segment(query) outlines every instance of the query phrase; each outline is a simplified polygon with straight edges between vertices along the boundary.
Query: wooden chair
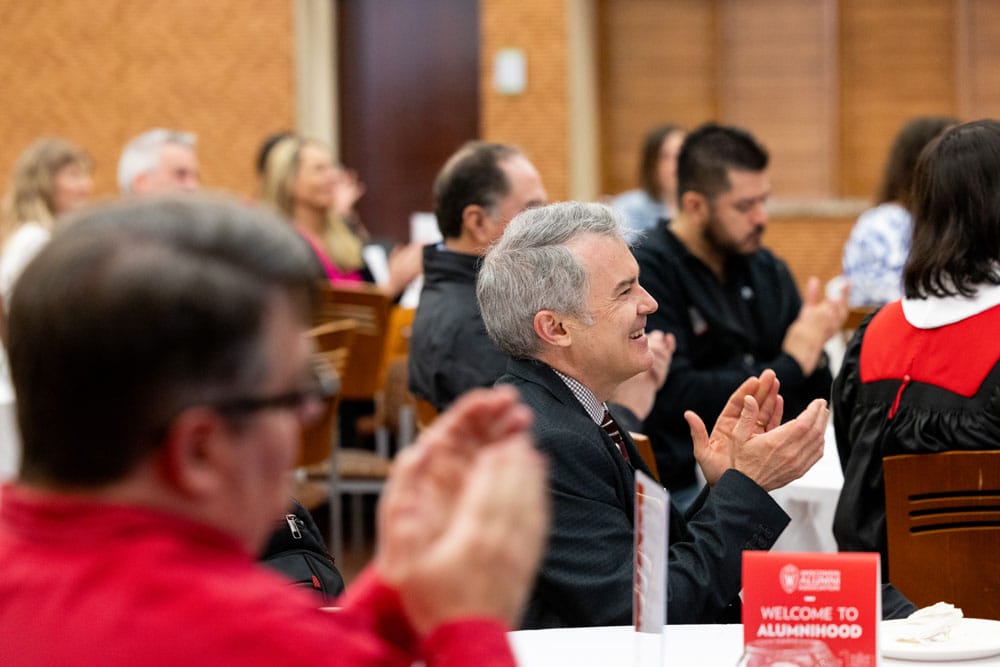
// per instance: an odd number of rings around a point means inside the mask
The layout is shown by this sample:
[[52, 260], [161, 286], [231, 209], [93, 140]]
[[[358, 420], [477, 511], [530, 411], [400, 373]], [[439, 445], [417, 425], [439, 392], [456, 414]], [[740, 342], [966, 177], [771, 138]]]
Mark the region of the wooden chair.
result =
[[[344, 318], [356, 319], [358, 326], [342, 380], [341, 398], [374, 401], [376, 413], [370, 418], [361, 418], [357, 423], [358, 432], [374, 434], [376, 451], [334, 446], [330, 460], [323, 473], [328, 478], [331, 515], [331, 550], [335, 558], [341, 558], [343, 546], [343, 532], [340, 520], [342, 495], [350, 496], [352, 547], [355, 552], [361, 550], [363, 535], [363, 518], [362, 495], [380, 494], [388, 476], [391, 465], [389, 433], [396, 433], [398, 446], [406, 446], [413, 437], [413, 410], [411, 406], [394, 402], [398, 371], [389, 372], [393, 363], [401, 359], [404, 373], [409, 341], [409, 332], [416, 309], [394, 307], [391, 299], [378, 288], [367, 285], [336, 287], [325, 284], [321, 287], [323, 298], [318, 318], [326, 320]], [[404, 374], [402, 382], [404, 392], [406, 382]]]
[[[322, 416], [316, 421], [304, 427], [300, 435], [300, 447], [295, 479], [294, 495], [306, 508], [313, 509], [328, 501], [330, 509], [330, 528], [331, 542], [336, 542], [340, 533], [339, 511], [336, 515], [332, 509], [339, 506], [339, 496], [335, 484], [331, 483], [331, 470], [341, 462], [334, 463], [334, 451], [338, 437], [338, 411], [340, 396], [339, 392], [327, 399]], [[357, 326], [356, 321], [348, 319], [325, 323], [308, 331], [315, 344], [315, 354], [323, 359], [342, 379]]]
[[652, 447], [650, 439], [647, 435], [636, 432], [629, 432], [630, 435], [643, 461], [649, 469], [657, 482], [660, 482], [660, 477], [654, 453]]
[[848, 310], [848, 314], [844, 324], [842, 330], [848, 338], [860, 325], [867, 316], [879, 308], [878, 306], [863, 306], [861, 307], [852, 307]]
[[428, 427], [438, 416], [438, 411], [432, 403], [426, 400], [418, 398], [414, 398], [416, 412], [417, 430], [420, 431]]
[[[372, 400], [375, 404], [375, 411], [371, 418], [362, 417], [357, 426], [358, 433], [374, 435], [377, 453], [389, 457], [389, 433], [398, 420], [396, 415], [389, 416], [385, 414], [384, 398], [390, 364], [397, 359], [406, 357], [415, 309], [394, 306], [390, 298], [378, 288], [364, 284], [356, 286], [334, 287], [325, 282], [321, 287], [323, 299], [318, 317], [322, 322], [345, 317], [358, 321], [358, 330], [342, 383], [342, 398], [349, 400]], [[403, 405], [404, 411], [409, 409], [412, 423], [412, 408]]]
[[383, 360], [379, 382], [380, 386], [384, 386], [389, 365], [392, 361], [408, 358], [409, 346], [416, 309], [398, 306], [393, 308], [389, 316], [383, 354]]
[[357, 329], [349, 360], [342, 379], [342, 398], [349, 400], [373, 400], [381, 378], [389, 319], [393, 306], [391, 298], [378, 288], [367, 284], [347, 287], [332, 286], [324, 282], [321, 288], [322, 301], [317, 318], [319, 323], [340, 319], [354, 319], [357, 323]]
[[943, 600], [962, 608], [966, 617], [1000, 619], [1000, 469], [1000, 451], [953, 451], [934, 454], [899, 455], [883, 458], [890, 581], [920, 608]]
[[[295, 495], [301, 503], [312, 510], [324, 501], [329, 501], [331, 549], [336, 559], [342, 558], [343, 534], [341, 519], [341, 494], [352, 494], [352, 520], [355, 531], [354, 551], [359, 551], [361, 542], [362, 510], [359, 494], [380, 492], [389, 473], [390, 461], [368, 450], [339, 449], [337, 417], [340, 395], [329, 398], [321, 419], [302, 429]], [[337, 320], [314, 327], [309, 333], [315, 342], [316, 354], [324, 359], [340, 376], [348, 365], [357, 326], [355, 320]]]
[[329, 475], [330, 495], [332, 553], [337, 560], [341, 559], [343, 554], [343, 527], [340, 520], [342, 509], [341, 499], [344, 494], [350, 497], [350, 506], [352, 533], [352, 550], [356, 555], [363, 548], [364, 528], [362, 499], [364, 495], [379, 495], [383, 489], [391, 470], [391, 461], [370, 450], [333, 447], [330, 468], [337, 473]]
[[[357, 326], [355, 320], [339, 320], [314, 327], [308, 334], [314, 341], [316, 355], [329, 365], [339, 378], [343, 377]], [[337, 413], [340, 397], [339, 393], [328, 399], [322, 417], [318, 420], [302, 429], [298, 467], [305, 468], [325, 463], [328, 459], [333, 439], [336, 433]], [[308, 507], [310, 503], [302, 502]]]
[[386, 329], [383, 351], [379, 366], [376, 391], [374, 395], [375, 411], [370, 420], [359, 420], [358, 433], [371, 433], [374, 437], [376, 451], [386, 457], [390, 456], [390, 435], [395, 436], [397, 450], [409, 445], [413, 438], [415, 405], [414, 399], [407, 389], [409, 344], [415, 312], [413, 308], [394, 307], [390, 313]]
[[[375, 396], [375, 410], [372, 427], [376, 451], [374, 455], [366, 450], [340, 449], [340, 475], [338, 482], [341, 493], [351, 495], [353, 549], [356, 554], [360, 550], [363, 533], [363, 519], [361, 511], [361, 496], [365, 494], [380, 494], [389, 473], [391, 456], [389, 444], [390, 435], [394, 435], [397, 449], [408, 446], [414, 438], [414, 408], [411, 395], [407, 388], [407, 375], [409, 340], [415, 309], [394, 307], [389, 315]], [[359, 421], [358, 432], [365, 432], [364, 421]]]
[[335, 425], [328, 442], [329, 457], [324, 461], [299, 469], [295, 494], [302, 504], [311, 509], [328, 500], [330, 510], [330, 550], [336, 561], [343, 557], [342, 496], [349, 496], [350, 519], [352, 527], [352, 551], [359, 554], [363, 546], [364, 532], [362, 495], [381, 493], [391, 470], [391, 461], [369, 450], [339, 447]]

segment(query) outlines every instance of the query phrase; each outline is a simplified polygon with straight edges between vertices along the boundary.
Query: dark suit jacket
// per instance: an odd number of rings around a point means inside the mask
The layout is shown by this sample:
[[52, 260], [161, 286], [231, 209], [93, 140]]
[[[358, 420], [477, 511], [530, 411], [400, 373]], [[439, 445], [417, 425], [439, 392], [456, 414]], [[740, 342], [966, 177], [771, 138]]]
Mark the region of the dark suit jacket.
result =
[[[549, 456], [549, 481], [553, 513], [547, 551], [521, 626], [528, 628], [619, 625], [632, 623], [633, 531], [634, 473], [603, 429], [592, 420], [562, 380], [547, 366], [538, 362], [513, 359], [499, 382], [515, 386], [528, 406], [534, 410], [537, 446]], [[704, 491], [684, 517], [672, 508], [669, 530], [668, 579], [668, 619], [670, 623], [706, 623], [739, 620], [738, 593], [740, 589], [742, 550], [768, 550], [790, 520], [762, 488], [737, 471], [727, 471], [711, 491]], [[630, 459], [640, 469], [648, 473], [630, 437], [625, 435]]]

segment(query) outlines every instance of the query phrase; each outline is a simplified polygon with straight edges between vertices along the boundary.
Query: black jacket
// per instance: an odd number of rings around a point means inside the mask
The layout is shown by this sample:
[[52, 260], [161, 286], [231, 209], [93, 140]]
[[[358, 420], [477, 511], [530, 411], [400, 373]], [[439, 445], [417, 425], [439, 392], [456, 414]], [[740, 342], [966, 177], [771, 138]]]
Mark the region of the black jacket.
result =
[[920, 331], [905, 321], [899, 301], [883, 308], [859, 327], [847, 348], [843, 364], [833, 387], [833, 418], [839, 454], [845, 479], [834, 518], [834, 535], [841, 551], [878, 551], [882, 554], [883, 578], [887, 573], [884, 482], [882, 460], [885, 456], [955, 450], [997, 449], [1000, 445], [1000, 347], [995, 336], [1000, 324], [1000, 305], [954, 324]]
[[689, 430], [682, 412], [691, 409], [708, 425], [714, 423], [732, 392], [750, 375], [757, 375], [771, 367], [780, 381], [787, 419], [797, 416], [813, 398], [829, 396], [832, 378], [824, 360], [811, 376], [805, 377], [797, 362], [781, 350], [785, 333], [801, 309], [801, 299], [786, 265], [764, 248], [746, 256], [731, 256], [726, 265], [726, 283], [721, 285], [711, 270], [685, 247], [668, 228], [668, 222], [660, 222], [633, 251], [640, 267], [640, 283], [659, 303], [658, 311], [647, 318], [647, 330], [659, 330], [675, 334], [677, 346], [666, 382], [657, 395], [654, 407], [642, 430], [652, 441], [663, 480], [669, 489], [685, 488], [695, 482], [695, 464]]
[[[527, 628], [617, 625], [632, 623], [632, 592], [634, 471], [618, 452], [610, 437], [588, 414], [563, 381], [547, 366], [535, 361], [510, 360], [507, 373], [498, 382], [514, 385], [535, 415], [534, 429], [538, 447], [548, 455], [553, 519], [546, 553], [522, 625]], [[790, 520], [763, 489], [739, 472], [730, 469], [710, 492], [706, 489], [689, 509], [686, 518], [672, 508], [669, 530], [668, 619], [670, 623], [738, 622], [742, 551], [746, 549], [768, 550]], [[625, 437], [630, 461], [648, 473], [627, 433]]]
[[412, 329], [409, 352], [409, 389], [413, 394], [430, 402], [439, 410], [443, 410], [458, 396], [474, 388], [491, 386], [504, 371], [508, 359], [488, 336], [479, 309], [475, 293], [480, 257], [448, 251], [441, 246], [430, 245], [424, 248], [423, 262], [424, 284]]

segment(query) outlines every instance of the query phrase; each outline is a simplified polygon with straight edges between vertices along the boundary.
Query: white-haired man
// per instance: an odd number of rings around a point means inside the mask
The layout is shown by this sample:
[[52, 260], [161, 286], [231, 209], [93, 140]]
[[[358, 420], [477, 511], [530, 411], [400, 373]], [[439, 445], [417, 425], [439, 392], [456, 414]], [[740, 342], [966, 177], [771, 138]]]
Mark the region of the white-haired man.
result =
[[194, 134], [165, 128], [155, 128], [135, 137], [124, 147], [118, 163], [118, 181], [121, 192], [125, 194], [163, 194], [172, 192], [197, 190], [200, 186], [200, 172], [196, 149], [196, 138]]

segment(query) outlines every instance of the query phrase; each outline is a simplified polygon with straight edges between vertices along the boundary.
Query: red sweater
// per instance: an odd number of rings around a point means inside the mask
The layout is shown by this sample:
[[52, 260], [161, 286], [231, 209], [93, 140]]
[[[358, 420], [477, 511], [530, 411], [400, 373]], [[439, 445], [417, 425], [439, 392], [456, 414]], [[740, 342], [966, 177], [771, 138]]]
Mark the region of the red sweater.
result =
[[43, 494], [15, 486], [3, 487], [0, 508], [0, 660], [5, 665], [241, 665], [409, 665], [420, 658], [430, 667], [514, 665], [502, 623], [484, 618], [444, 624], [419, 641], [404, 615], [398, 595], [379, 581], [373, 570], [368, 569], [340, 600], [342, 611], [330, 614], [317, 610], [309, 594], [289, 586], [276, 575], [259, 567], [235, 539], [210, 527], [154, 510], [105, 504], [75, 497]]

